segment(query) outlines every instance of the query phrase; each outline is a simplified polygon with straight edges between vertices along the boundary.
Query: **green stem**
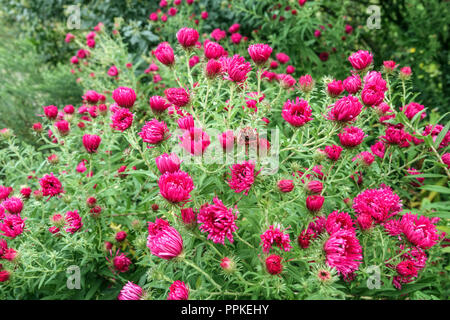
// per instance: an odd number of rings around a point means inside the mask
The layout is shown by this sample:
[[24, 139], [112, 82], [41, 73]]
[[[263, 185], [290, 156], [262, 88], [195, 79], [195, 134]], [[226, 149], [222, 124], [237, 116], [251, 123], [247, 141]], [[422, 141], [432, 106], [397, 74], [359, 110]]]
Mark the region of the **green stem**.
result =
[[184, 260], [184, 262], [188, 265], [192, 267], [205, 276], [217, 289], [221, 291], [222, 289], [222, 287], [216, 282], [212, 279], [212, 277], [199, 267], [195, 264], [192, 262], [188, 260]]

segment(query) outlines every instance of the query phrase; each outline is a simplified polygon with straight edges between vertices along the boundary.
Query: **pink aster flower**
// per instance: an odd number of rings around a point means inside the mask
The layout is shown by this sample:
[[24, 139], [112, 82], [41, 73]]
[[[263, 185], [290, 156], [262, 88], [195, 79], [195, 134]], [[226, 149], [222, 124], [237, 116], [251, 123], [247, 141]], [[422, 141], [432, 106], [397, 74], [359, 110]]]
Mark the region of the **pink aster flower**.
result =
[[334, 104], [329, 112], [327, 117], [329, 120], [343, 122], [350, 122], [356, 119], [357, 116], [361, 113], [362, 109], [362, 104], [360, 103], [358, 98], [350, 95], [340, 99]]
[[79, 215], [77, 210], [73, 210], [75, 211], [67, 211], [65, 215], [66, 227], [65, 231], [73, 234], [80, 229], [83, 225], [81, 216]]
[[284, 119], [293, 126], [298, 127], [302, 126], [313, 119], [311, 116], [312, 110], [307, 101], [304, 100], [297, 97], [295, 101], [287, 100], [283, 107], [282, 114], [283, 119]]
[[372, 62], [373, 58], [373, 55], [367, 51], [361, 50], [360, 50], [350, 55], [348, 59], [354, 69], [358, 70], [362, 70], [368, 67], [369, 67]]
[[159, 121], [156, 119], [152, 119], [151, 121], [147, 121], [139, 133], [139, 137], [140, 136], [144, 142], [155, 145], [163, 141], [168, 139], [170, 135], [167, 126], [164, 121]]
[[23, 208], [23, 203], [21, 199], [16, 197], [12, 197], [7, 199], [3, 202], [1, 204], [5, 210], [6, 209], [10, 214], [20, 214]]
[[320, 211], [323, 205], [325, 199], [323, 196], [319, 195], [311, 195], [306, 197], [306, 208], [312, 212], [316, 212]]
[[117, 110], [116, 110], [111, 117], [112, 124], [110, 124], [111, 127], [116, 130], [122, 132], [129, 128], [132, 124], [134, 116], [127, 108], [121, 108]]
[[344, 88], [343, 84], [341, 80], [333, 80], [333, 81], [327, 84], [327, 93], [332, 97], [336, 97], [340, 95], [344, 90]]
[[280, 52], [282, 53], [277, 53], [276, 55], [276, 59], [282, 64], [286, 64], [290, 59], [290, 58], [287, 54]]
[[431, 219], [425, 216], [414, 215], [410, 213], [407, 213], [401, 217], [400, 222], [400, 229], [405, 236], [408, 241], [414, 245], [422, 249], [428, 249], [435, 245], [439, 240], [439, 235], [437, 230], [435, 224], [439, 219]]
[[357, 156], [353, 158], [352, 161], [358, 161], [358, 163], [366, 166], [370, 166], [373, 162], [375, 159], [373, 154], [367, 151], [364, 151], [360, 153], [356, 155]]
[[183, 249], [183, 240], [181, 236], [177, 230], [171, 226], [165, 220], [156, 218], [155, 222], [149, 222], [148, 226], [148, 230], [149, 234], [147, 240], [147, 246], [150, 250], [152, 254], [158, 257], [166, 260], [170, 260], [177, 257], [182, 253]]
[[199, 38], [199, 34], [197, 30], [190, 28], [183, 27], [176, 34], [178, 42], [180, 43], [182, 47], [186, 49], [191, 48], [196, 44]]
[[338, 160], [343, 149], [340, 146], [336, 145], [332, 145], [330, 146], [326, 146], [324, 151], [329, 159], [333, 161], [337, 161]]
[[226, 208], [222, 201], [215, 197], [212, 204], [207, 203], [202, 206], [197, 216], [197, 222], [200, 224], [199, 229], [203, 232], [207, 232], [208, 234], [207, 239], [211, 239], [215, 243], [220, 243], [225, 245], [225, 237], [233, 244], [233, 232], [237, 231], [236, 220], [239, 212], [235, 206], [236, 213], [233, 213], [233, 208]]
[[307, 93], [311, 92], [314, 87], [314, 81], [311, 76], [311, 75], [306, 74], [308, 75], [301, 76], [298, 81], [299, 87], [302, 92]]
[[54, 124], [57, 129], [59, 134], [62, 136], [66, 136], [70, 131], [70, 123], [65, 120], [60, 120]]
[[[422, 134], [424, 136], [430, 135], [430, 133], [434, 142], [435, 142], [438, 136], [443, 129], [445, 127], [439, 124], [434, 125], [430, 124], [425, 127], [425, 129]], [[440, 144], [438, 148], [439, 150], [448, 146], [450, 142], [450, 129], [445, 135]]]
[[376, 106], [383, 102], [385, 94], [387, 90], [386, 81], [382, 77], [380, 73], [376, 71], [370, 71], [364, 78], [364, 85], [363, 89], [361, 93], [361, 99], [363, 103], [369, 106]]
[[236, 54], [232, 57], [228, 58], [229, 57], [223, 57], [219, 60], [222, 64], [222, 68], [225, 74], [226, 74], [225, 79], [232, 81], [238, 84], [241, 84], [247, 80], [248, 74], [252, 70], [250, 62], [245, 62], [245, 58]]
[[183, 88], [169, 88], [164, 91], [165, 94], [168, 101], [178, 107], [183, 107], [189, 104], [190, 102], [190, 96], [189, 91]]
[[354, 224], [353, 223], [352, 219], [348, 213], [346, 212], [333, 211], [333, 212], [328, 215], [325, 226], [326, 230], [330, 235], [340, 230], [346, 230], [355, 232]]
[[145, 296], [145, 291], [139, 286], [130, 281], [128, 281], [121, 290], [118, 296], [118, 300], [143, 300]]
[[44, 175], [39, 181], [42, 191], [43, 196], [48, 196], [52, 197], [59, 194], [63, 192], [62, 184], [61, 183], [58, 178], [56, 178], [52, 173], [49, 175]]
[[206, 149], [210, 144], [210, 139], [207, 133], [200, 128], [191, 127], [183, 133], [183, 134], [180, 138], [180, 143], [181, 147], [191, 154], [196, 156], [201, 155], [206, 151]]
[[181, 161], [175, 153], [172, 153], [169, 155], [165, 153], [155, 158], [155, 160], [157, 167], [161, 174], [163, 174], [167, 172], [174, 172], [179, 171], [180, 167]]
[[82, 141], [85, 148], [88, 153], [96, 153], [101, 142], [101, 137], [100, 137], [97, 135], [92, 135], [86, 134], [84, 135], [83, 136]]
[[108, 75], [112, 77], [117, 76], [119, 72], [116, 66], [114, 65], [110, 67], [107, 73]]
[[278, 181], [277, 185], [280, 191], [284, 193], [286, 193], [290, 192], [294, 189], [294, 185], [293, 180], [290, 180], [284, 179], [279, 181]]
[[0, 222], [0, 229], [3, 233], [0, 234], [1, 235], [8, 237], [13, 239], [14, 238], [23, 233], [25, 226], [25, 220], [27, 219], [23, 219], [18, 215], [11, 214], [4, 217], [2, 222]]
[[345, 79], [343, 82], [344, 89], [349, 93], [351, 94], [355, 94], [358, 93], [361, 88], [361, 84], [362, 85], [360, 76], [356, 74], [353, 74]]
[[132, 108], [136, 100], [136, 95], [135, 91], [131, 88], [125, 87], [118, 87], [113, 91], [112, 96], [114, 100], [120, 107], [125, 108]]
[[190, 192], [194, 189], [194, 185], [192, 179], [189, 174], [183, 171], [177, 171], [175, 172], [167, 172], [162, 175], [159, 179], [158, 183], [160, 190], [160, 194], [167, 200], [172, 203], [187, 202], [190, 198]]
[[167, 109], [170, 105], [163, 97], [159, 96], [152, 96], [151, 98], [150, 96], [149, 103], [150, 107], [154, 113], [161, 113]]
[[348, 148], [354, 147], [362, 143], [362, 142], [366, 135], [362, 129], [355, 127], [344, 127], [343, 132], [338, 134], [340, 141], [341, 144], [345, 147], [350, 147]]
[[339, 273], [346, 277], [358, 270], [362, 259], [362, 248], [354, 232], [349, 230], [342, 229], [332, 234], [328, 240], [324, 243], [324, 249], [326, 256], [326, 263], [331, 267], [336, 269]]
[[290, 239], [289, 234], [282, 232], [287, 230], [281, 230], [281, 225], [272, 225], [260, 236], [261, 240], [261, 244], [263, 247], [263, 252], [268, 253], [274, 244], [283, 250], [287, 252], [293, 248], [290, 244]]
[[401, 128], [397, 128], [392, 126], [390, 126], [386, 128], [384, 136], [381, 136], [382, 141], [386, 142], [388, 144], [393, 145], [397, 145], [402, 148], [407, 147], [411, 144], [408, 142], [412, 140], [412, 136]]
[[183, 281], [177, 280], [172, 283], [172, 284], [169, 289], [169, 294], [167, 300], [188, 300], [189, 296], [189, 289]]
[[381, 158], [384, 158], [385, 152], [385, 146], [383, 142], [384, 141], [378, 141], [373, 145], [371, 146], [371, 150], [373, 154]]
[[399, 213], [402, 209], [402, 203], [400, 197], [392, 191], [390, 187], [383, 185], [378, 189], [369, 189], [365, 190], [356, 196], [353, 200], [353, 208], [358, 215], [366, 215], [371, 217], [375, 222], [380, 223], [384, 222], [388, 219]]
[[214, 40], [218, 42], [223, 39], [226, 38], [226, 31], [222, 30], [217, 28], [218, 29], [214, 29], [211, 33], [211, 36]]
[[225, 49], [219, 44], [215, 42], [211, 41], [210, 41], [205, 44], [204, 45], [204, 54], [207, 59], [218, 59], [223, 56], [225, 56]]
[[[402, 108], [400, 108], [401, 112], [402, 110], [406, 116], [409, 120], [412, 120], [417, 113], [423, 110], [424, 110], [425, 107], [422, 105], [415, 102], [411, 102]], [[424, 119], [426, 116], [426, 112], [424, 112], [420, 115], [420, 119]]]
[[174, 52], [172, 48], [168, 42], [163, 42], [162, 44], [161, 42], [153, 52], [158, 61], [165, 65], [170, 66], [172, 66], [175, 62]]
[[44, 106], [43, 108], [45, 116], [50, 120], [55, 120], [58, 115], [58, 109], [57, 107], [53, 105], [48, 105], [50, 106]]
[[258, 65], [262, 65], [266, 63], [268, 60], [272, 52], [272, 48], [269, 45], [265, 44], [254, 44], [249, 46], [248, 51], [249, 54], [254, 63]]
[[240, 164], [235, 164], [230, 167], [230, 178], [228, 181], [229, 187], [237, 193], [244, 192], [244, 195], [248, 195], [249, 190], [255, 181], [255, 177], [261, 172], [259, 171], [255, 173], [255, 164], [250, 161], [245, 161]]

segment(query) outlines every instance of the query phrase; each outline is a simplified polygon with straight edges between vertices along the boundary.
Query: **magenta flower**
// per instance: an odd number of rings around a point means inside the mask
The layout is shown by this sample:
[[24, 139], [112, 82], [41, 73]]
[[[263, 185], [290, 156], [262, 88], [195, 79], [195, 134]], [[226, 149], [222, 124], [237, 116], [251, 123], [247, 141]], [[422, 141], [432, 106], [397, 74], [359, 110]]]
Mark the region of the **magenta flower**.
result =
[[229, 187], [237, 193], [244, 192], [244, 195], [248, 195], [249, 190], [255, 181], [256, 176], [258, 175], [260, 171], [255, 173], [255, 164], [251, 161], [245, 161], [241, 164], [235, 164], [230, 167], [230, 178], [228, 181]]
[[357, 116], [361, 113], [362, 109], [362, 104], [360, 103], [358, 98], [350, 95], [340, 99], [334, 104], [329, 112], [327, 117], [329, 120], [343, 122], [350, 122], [356, 119]]
[[324, 249], [326, 256], [326, 263], [331, 267], [336, 269], [341, 274], [345, 276], [349, 276], [358, 269], [362, 259], [362, 248], [354, 232], [349, 230], [342, 229], [332, 234], [328, 240], [324, 243]]
[[118, 296], [118, 300], [142, 300], [144, 299], [145, 293], [143, 289], [139, 286], [130, 281], [128, 281], [121, 290]]
[[348, 213], [346, 212], [333, 211], [333, 212], [328, 215], [325, 226], [326, 230], [330, 235], [340, 230], [347, 230], [355, 232], [355, 231], [352, 219]]
[[73, 210], [75, 211], [67, 211], [65, 215], [66, 227], [65, 231], [73, 234], [80, 229], [83, 225], [81, 216], [79, 215], [77, 210]]
[[185, 49], [193, 47], [197, 42], [199, 38], [199, 34], [197, 30], [190, 28], [188, 28], [184, 27], [179, 30], [176, 35], [178, 41], [181, 45]]
[[187, 202], [190, 198], [190, 192], [194, 189], [194, 185], [192, 179], [189, 174], [183, 171], [177, 171], [175, 172], [167, 172], [162, 175], [159, 179], [158, 183], [160, 190], [160, 194], [167, 200], [172, 203]]
[[166, 124], [162, 120], [161, 122], [156, 119], [152, 119], [151, 121], [147, 121], [139, 133], [139, 137], [140, 136], [144, 142], [151, 144], [157, 144], [163, 141], [168, 139], [170, 135]]
[[167, 42], [163, 42], [162, 44], [161, 42], [153, 52], [158, 61], [165, 65], [170, 66], [171, 66], [175, 63], [175, 59], [173, 50], [169, 43]]
[[225, 236], [233, 244], [233, 234], [238, 228], [235, 222], [238, 214], [237, 207], [233, 208], [237, 211], [234, 214], [232, 208], [225, 207], [221, 200], [216, 197], [213, 200], [213, 204], [205, 204], [201, 207], [197, 217], [197, 221], [200, 225], [199, 227], [202, 232], [207, 232], [208, 234], [207, 239], [211, 239], [215, 243], [220, 243], [225, 245]]
[[155, 222], [150, 222], [148, 227], [149, 235], [147, 238], [147, 246], [150, 250], [152, 254], [160, 258], [167, 260], [173, 259], [181, 254], [183, 250], [183, 240], [181, 236], [177, 230], [169, 225], [169, 223], [165, 220], [156, 218]]
[[177, 280], [172, 283], [172, 284], [169, 289], [169, 294], [167, 300], [188, 300], [189, 296], [189, 289], [183, 281]]
[[366, 135], [365, 135], [364, 131], [359, 128], [355, 127], [344, 127], [343, 132], [338, 134], [341, 144], [345, 147], [350, 147], [348, 148], [354, 147], [362, 143], [362, 142]]
[[252, 70], [250, 62], [245, 62], [245, 58], [237, 55], [237, 54], [230, 58], [226, 57], [222, 57], [220, 60], [224, 73], [226, 73], [225, 79], [232, 81], [238, 84], [241, 84], [247, 80], [248, 74]]
[[180, 138], [180, 143], [181, 147], [191, 154], [195, 156], [202, 155], [206, 150], [206, 149], [210, 144], [210, 138], [207, 133], [200, 128], [191, 127], [183, 133], [183, 134]]
[[273, 245], [277, 246], [281, 249], [287, 252], [291, 250], [292, 246], [290, 245], [290, 241], [289, 234], [282, 232], [286, 230], [281, 230], [281, 225], [271, 225], [260, 237], [262, 241], [260, 242], [263, 247], [263, 252], [268, 254]]
[[100, 137], [97, 135], [93, 135], [85, 134], [82, 139], [83, 144], [85, 148], [88, 153], [96, 153], [99, 146], [101, 142], [101, 137]]
[[161, 113], [167, 109], [170, 105], [163, 97], [159, 96], [152, 96], [151, 98], [150, 96], [149, 103], [150, 107], [154, 113]]
[[178, 107], [183, 107], [189, 104], [190, 102], [190, 96], [189, 91], [183, 88], [169, 88], [164, 91], [165, 94], [168, 101]]
[[58, 178], [56, 178], [52, 173], [49, 175], [44, 175], [39, 181], [42, 191], [43, 196], [48, 196], [52, 197], [59, 194], [63, 192], [62, 184], [61, 183]]
[[219, 44], [215, 42], [211, 41], [210, 41], [205, 44], [204, 45], [204, 54], [207, 59], [218, 59], [221, 57], [226, 55], [225, 52], [224, 48]]
[[256, 65], [261, 65], [265, 64], [268, 60], [271, 54], [273, 49], [268, 45], [266, 44], [254, 44], [249, 46], [248, 51], [249, 54], [251, 58]]
[[169, 155], [166, 153], [163, 154], [155, 158], [155, 160], [157, 167], [161, 174], [163, 174], [167, 172], [175, 172], [179, 170], [180, 168], [181, 161], [174, 152]]
[[111, 117], [112, 124], [110, 124], [111, 127], [116, 130], [122, 132], [129, 128], [132, 124], [134, 116], [127, 108], [121, 108], [117, 110], [116, 110]]
[[367, 51], [361, 50], [359, 50], [351, 55], [348, 59], [354, 69], [358, 70], [362, 70], [368, 67], [369, 67], [372, 62], [373, 58], [373, 55]]
[[132, 108], [136, 100], [136, 95], [135, 91], [131, 88], [125, 87], [118, 87], [113, 91], [112, 96], [112, 97], [117, 104], [121, 107], [126, 108]]
[[5, 210], [6, 209], [10, 214], [20, 214], [23, 208], [23, 203], [21, 199], [16, 197], [12, 197], [7, 199], [3, 202], [1, 204]]
[[283, 107], [282, 113], [282, 117], [290, 124], [296, 127], [302, 126], [313, 119], [311, 116], [312, 110], [307, 101], [304, 100], [297, 97], [295, 101], [287, 100]]
[[25, 220], [27, 219], [23, 219], [18, 215], [11, 214], [4, 217], [2, 222], [0, 222], [0, 229], [3, 233], [0, 234], [1, 235], [8, 237], [13, 239], [14, 238], [23, 233], [25, 226]]

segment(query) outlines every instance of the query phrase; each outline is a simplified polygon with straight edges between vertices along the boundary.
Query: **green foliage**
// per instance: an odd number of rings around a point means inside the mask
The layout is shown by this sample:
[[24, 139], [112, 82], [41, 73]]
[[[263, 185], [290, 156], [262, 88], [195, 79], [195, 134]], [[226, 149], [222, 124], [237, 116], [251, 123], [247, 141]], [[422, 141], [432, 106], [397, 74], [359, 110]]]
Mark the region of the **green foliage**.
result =
[[6, 127], [11, 129], [19, 136], [28, 142], [35, 141], [30, 134], [32, 123], [39, 121], [38, 114], [42, 114], [42, 106], [52, 104], [60, 105], [75, 104], [80, 98], [82, 94], [81, 88], [77, 84], [68, 67], [64, 65], [58, 65], [53, 67], [43, 64], [41, 56], [37, 53], [37, 49], [28, 41], [24, 39], [14, 39], [15, 33], [11, 30], [2, 28], [2, 45], [0, 49], [0, 75], [2, 79], [2, 84], [0, 88], [0, 98], [2, 102], [0, 106], [0, 127]]

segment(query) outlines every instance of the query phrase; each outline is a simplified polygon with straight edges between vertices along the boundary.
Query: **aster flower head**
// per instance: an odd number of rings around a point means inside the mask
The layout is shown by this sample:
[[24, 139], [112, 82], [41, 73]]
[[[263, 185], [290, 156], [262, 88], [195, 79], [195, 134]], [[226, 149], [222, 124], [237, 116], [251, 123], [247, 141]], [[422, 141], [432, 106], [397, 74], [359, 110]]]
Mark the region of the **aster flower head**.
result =
[[266, 63], [270, 56], [272, 52], [272, 48], [269, 45], [265, 44], [255, 44], [249, 46], [248, 51], [249, 54], [254, 63], [258, 65], [262, 65]]
[[332, 145], [330, 146], [326, 146], [324, 151], [329, 159], [333, 161], [337, 161], [338, 160], [343, 149], [340, 146], [336, 145]]
[[273, 254], [267, 257], [265, 262], [267, 270], [270, 274], [275, 275], [279, 274], [281, 273], [283, 269], [282, 260], [281, 256]]
[[407, 213], [400, 219], [399, 227], [401, 231], [409, 242], [421, 249], [428, 249], [435, 245], [439, 240], [439, 235], [435, 225], [436, 221], [435, 219], [431, 219], [425, 216], [420, 216]]
[[189, 296], [189, 289], [183, 281], [177, 280], [176, 279], [171, 285], [169, 289], [169, 294], [167, 300], [188, 300]]
[[323, 248], [326, 255], [326, 262], [330, 267], [335, 268], [338, 272], [344, 276], [348, 276], [354, 272], [357, 271], [362, 261], [362, 248], [354, 232], [350, 230], [342, 229], [332, 234], [331, 234], [329, 239], [325, 243]]
[[327, 231], [330, 235], [340, 230], [347, 230], [355, 232], [354, 224], [353, 223], [352, 219], [348, 213], [346, 212], [333, 211], [333, 212], [328, 215], [325, 226]]
[[150, 250], [152, 254], [158, 257], [166, 260], [170, 260], [177, 257], [182, 253], [183, 249], [183, 240], [181, 236], [178, 231], [174, 228], [165, 220], [157, 218], [154, 223], [150, 221], [148, 225], [148, 230], [149, 234], [147, 240], [147, 246]]
[[170, 66], [172, 66], [175, 62], [174, 52], [172, 48], [168, 42], [163, 42], [162, 44], [161, 42], [153, 52], [158, 61], [165, 65]]
[[222, 64], [222, 68], [225, 74], [225, 79], [236, 83], [237, 84], [242, 84], [247, 80], [248, 74], [251, 70], [251, 66], [250, 62], [246, 62], [244, 57], [240, 56], [236, 54], [232, 57], [228, 58], [229, 57], [223, 57], [219, 60]]
[[351, 148], [356, 146], [362, 143], [363, 140], [366, 136], [363, 130], [359, 128], [355, 127], [351, 126], [353, 127], [344, 127], [343, 132], [338, 134], [341, 143], [344, 147], [348, 147]]
[[358, 215], [366, 215], [372, 217], [372, 219], [378, 223], [384, 222], [388, 219], [399, 213], [402, 209], [402, 203], [400, 197], [392, 191], [390, 187], [383, 185], [378, 189], [369, 189], [365, 190], [356, 196], [353, 200], [353, 208]]
[[5, 209], [11, 214], [20, 214], [23, 208], [23, 203], [21, 199], [17, 197], [10, 197], [0, 204], [3, 206], [4, 210]]
[[52, 174], [54, 173], [50, 173], [43, 176], [39, 181], [42, 191], [43, 196], [48, 196], [52, 197], [59, 194], [63, 192], [62, 184], [61, 183], [58, 178], [57, 178]]
[[230, 169], [230, 174], [229, 172], [230, 178], [228, 181], [229, 187], [237, 193], [244, 192], [244, 195], [248, 195], [248, 193], [252, 185], [254, 184], [256, 176], [258, 175], [260, 171], [255, 173], [255, 166], [254, 162], [250, 161], [245, 161], [240, 164], [234, 164]]
[[155, 158], [155, 160], [157, 167], [161, 174], [163, 174], [167, 172], [174, 172], [179, 171], [181, 162], [182, 162], [175, 153], [171, 153], [170, 155], [166, 153], [163, 154]]
[[192, 155], [197, 156], [202, 155], [210, 144], [210, 138], [208, 134], [200, 128], [191, 127], [188, 131], [187, 129], [180, 138], [180, 146]]
[[295, 127], [299, 127], [302, 126], [313, 119], [311, 116], [312, 114], [312, 110], [307, 101], [304, 100], [297, 97], [295, 101], [287, 100], [283, 107], [282, 112], [282, 117], [290, 124]]
[[183, 107], [189, 105], [190, 101], [190, 95], [189, 91], [185, 89], [180, 87], [181, 88], [170, 88], [165, 90], [164, 92], [168, 101], [174, 105], [178, 107]]
[[292, 246], [290, 244], [290, 239], [289, 234], [285, 233], [286, 229], [282, 230], [280, 225], [272, 225], [260, 236], [261, 240], [261, 244], [263, 248], [263, 253], [268, 253], [272, 247], [272, 245], [276, 245], [281, 249], [287, 252], [291, 250]]
[[237, 212], [233, 213], [233, 208], [226, 208], [222, 201], [215, 197], [212, 204], [206, 204], [201, 207], [197, 216], [197, 222], [199, 223], [199, 227], [202, 232], [207, 232], [208, 234], [207, 238], [213, 240], [214, 243], [220, 243], [225, 245], [225, 238], [228, 238], [231, 244], [234, 241], [233, 234], [238, 228], [235, 221], [236, 221], [238, 213], [236, 205], [234, 208]]
[[122, 132], [129, 128], [132, 124], [134, 116], [127, 108], [121, 108], [117, 110], [116, 110], [111, 117], [111, 121], [112, 121], [111, 127], [116, 130]]
[[154, 113], [158, 114], [164, 112], [170, 105], [163, 97], [159, 96], [153, 96], [149, 98], [149, 103], [150, 107]]
[[15, 215], [13, 214], [9, 214], [11, 215], [6, 215], [0, 223], [0, 231], [2, 231], [1, 235], [14, 239], [14, 238], [23, 233], [25, 226], [25, 220], [27, 219], [22, 219], [19, 214]]
[[181, 46], [185, 49], [189, 49], [193, 47], [197, 42], [199, 38], [199, 34], [197, 30], [190, 28], [188, 28], [184, 27], [179, 30], [176, 35], [177, 39]]
[[144, 142], [154, 145], [166, 140], [170, 137], [169, 131], [164, 121], [159, 121], [156, 119], [152, 119], [151, 121], [147, 121], [142, 128], [141, 132], [139, 132], [139, 136], [141, 137]]
[[118, 300], [144, 300], [146, 294], [144, 290], [139, 286], [130, 281], [128, 281], [121, 290], [118, 296]]
[[345, 123], [346, 122], [351, 122], [355, 120], [357, 116], [361, 113], [362, 109], [362, 105], [357, 97], [350, 95], [340, 99], [334, 104], [329, 112], [327, 117], [329, 120], [341, 122]]
[[65, 215], [66, 227], [65, 231], [73, 234], [80, 229], [83, 225], [81, 216], [79, 215], [77, 210], [73, 210], [75, 211], [67, 211]]
[[96, 153], [99, 146], [101, 142], [101, 137], [97, 135], [94, 135], [86, 134], [84, 135], [83, 136], [82, 141], [85, 148], [88, 153]]
[[369, 67], [372, 62], [373, 58], [373, 55], [367, 51], [361, 50], [360, 50], [350, 55], [348, 59], [354, 69], [359, 70], [363, 70]]
[[118, 87], [113, 91], [112, 96], [114, 100], [120, 107], [125, 108], [132, 108], [136, 100], [136, 95], [135, 91], [131, 88], [127, 87]]
[[159, 179], [158, 183], [160, 190], [160, 194], [167, 200], [172, 203], [186, 202], [191, 198], [190, 192], [194, 189], [194, 185], [192, 179], [189, 174], [183, 171], [177, 171], [175, 172], [167, 172], [162, 175]]

